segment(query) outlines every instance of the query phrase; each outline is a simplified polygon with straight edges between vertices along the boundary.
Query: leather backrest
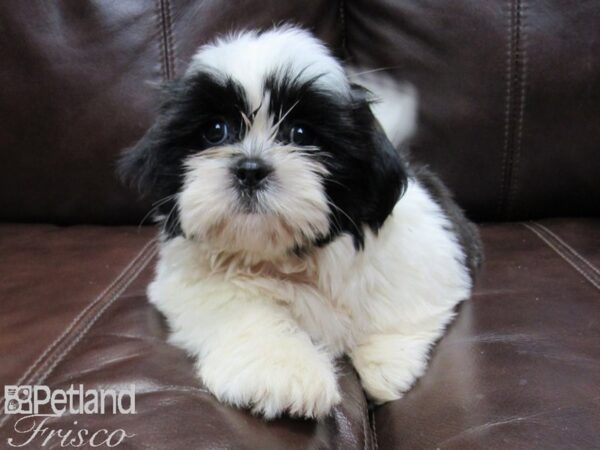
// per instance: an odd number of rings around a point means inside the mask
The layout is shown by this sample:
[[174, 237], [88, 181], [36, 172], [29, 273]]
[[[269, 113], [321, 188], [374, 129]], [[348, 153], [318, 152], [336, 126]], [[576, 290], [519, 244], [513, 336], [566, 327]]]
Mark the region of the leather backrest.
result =
[[415, 159], [428, 163], [445, 180], [472, 217], [485, 220], [516, 219], [555, 215], [598, 215], [600, 208], [599, 156], [600, 128], [600, 5], [597, 1], [519, 0], [394, 1], [388, 0], [247, 0], [240, 2], [217, 0], [24, 1], [6, 0], [0, 2], [0, 150], [3, 170], [0, 179], [0, 220], [66, 223], [138, 223], [149, 207], [120, 185], [113, 172], [117, 153], [141, 136], [156, 112], [157, 84], [180, 74], [196, 47], [218, 34], [239, 27], [266, 27], [286, 19], [309, 27], [349, 63], [368, 68], [388, 68], [385, 72], [415, 85], [420, 94], [419, 127], [412, 149]]
[[563, 215], [600, 215], [600, 2], [593, 0], [426, 0], [422, 1], [348, 0], [346, 5], [344, 42], [351, 61], [360, 66], [389, 68], [386, 72], [416, 85], [420, 96], [419, 129], [412, 151], [416, 159], [426, 162], [441, 175], [471, 216], [481, 220], [522, 219]]
[[115, 162], [120, 151], [137, 140], [150, 124], [157, 109], [158, 84], [181, 73], [196, 48], [216, 35], [238, 27], [265, 28], [282, 21], [289, 20], [311, 28], [333, 47], [339, 46], [339, 6], [327, 0], [246, 0], [242, 2], [207, 0], [120, 0], [116, 1], [64, 0], [3, 0], [0, 5], [0, 154], [2, 165], [0, 180], [0, 221], [34, 221], [66, 224], [79, 223], [139, 223], [151, 206], [136, 199], [136, 194], [121, 186], [115, 175]]

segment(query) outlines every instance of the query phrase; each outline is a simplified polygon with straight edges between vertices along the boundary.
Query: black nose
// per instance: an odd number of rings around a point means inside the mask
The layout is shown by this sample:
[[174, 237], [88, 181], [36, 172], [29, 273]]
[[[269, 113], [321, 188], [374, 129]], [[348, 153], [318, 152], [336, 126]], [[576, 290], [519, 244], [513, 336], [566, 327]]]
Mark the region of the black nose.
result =
[[235, 163], [232, 169], [235, 176], [240, 185], [245, 188], [252, 189], [257, 188], [266, 177], [268, 176], [272, 169], [266, 162], [259, 158], [243, 158]]

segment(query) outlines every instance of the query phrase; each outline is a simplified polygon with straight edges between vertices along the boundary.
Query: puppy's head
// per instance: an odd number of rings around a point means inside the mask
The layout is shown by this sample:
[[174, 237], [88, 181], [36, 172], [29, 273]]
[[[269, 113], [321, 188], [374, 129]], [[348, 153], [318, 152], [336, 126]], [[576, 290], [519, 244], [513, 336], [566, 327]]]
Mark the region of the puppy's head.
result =
[[371, 112], [365, 89], [349, 83], [341, 66], [320, 42], [303, 30], [285, 26], [261, 33], [245, 32], [222, 39], [199, 49], [184, 77], [165, 86], [165, 99], [156, 122], [137, 145], [125, 152], [118, 165], [122, 176], [156, 201], [158, 220], [162, 222], [167, 236], [182, 235], [189, 239], [198, 240], [219, 251], [244, 252], [269, 257], [324, 244], [342, 233], [351, 234], [357, 247], [362, 246], [366, 227], [377, 232], [401, 194], [406, 178], [400, 157], [383, 133]]

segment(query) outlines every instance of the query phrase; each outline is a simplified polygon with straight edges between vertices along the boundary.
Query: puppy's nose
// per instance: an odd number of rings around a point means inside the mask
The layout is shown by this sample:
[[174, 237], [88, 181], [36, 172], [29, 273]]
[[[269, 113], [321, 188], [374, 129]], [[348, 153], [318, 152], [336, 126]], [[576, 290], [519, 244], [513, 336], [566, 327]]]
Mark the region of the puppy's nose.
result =
[[245, 188], [252, 189], [258, 187], [265, 178], [272, 172], [272, 168], [263, 160], [259, 158], [243, 158], [236, 162], [233, 167], [233, 172], [238, 182]]

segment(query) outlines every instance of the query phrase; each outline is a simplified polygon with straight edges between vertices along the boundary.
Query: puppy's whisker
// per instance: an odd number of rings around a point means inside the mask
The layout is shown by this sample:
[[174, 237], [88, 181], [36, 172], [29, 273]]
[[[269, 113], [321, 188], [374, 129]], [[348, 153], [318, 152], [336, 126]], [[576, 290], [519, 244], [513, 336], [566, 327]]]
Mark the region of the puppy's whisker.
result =
[[158, 208], [160, 205], [156, 206], [153, 206], [143, 217], [137, 227], [138, 232], [144, 224], [144, 223], [152, 214], [158, 210]]
[[351, 189], [346, 185], [337, 180], [333, 179], [328, 179], [328, 182], [330, 182], [338, 185], [342, 187], [348, 191], [351, 191]]
[[178, 194], [173, 194], [164, 197], [152, 203], [152, 205], [159, 206], [163, 204], [176, 197], [177, 195]]
[[137, 227], [138, 231], [142, 227], [145, 222], [153, 213], [158, 212], [159, 208], [177, 196], [177, 194], [173, 194], [164, 197], [154, 202], [153, 202], [152, 206], [149, 210], [143, 217]]
[[327, 200], [328, 205], [332, 207], [338, 211], [346, 217], [349, 221], [355, 228], [360, 234], [362, 231], [361, 229], [354, 221], [344, 210], [333, 203], [328, 199]]
[[275, 142], [279, 130], [278, 126], [276, 124], [272, 126], [271, 126], [269, 130], [268, 143], [271, 144]]
[[255, 110], [250, 113], [250, 117], [253, 121], [255, 119], [257, 115], [263, 104], [263, 101], [261, 101], [261, 102], [257, 107]]
[[400, 68], [403, 66], [397, 65], [393, 66], [381, 67], [373, 69], [355, 73], [351, 73], [347, 76], [350, 78], [357, 77], [368, 74], [391, 70], [395, 70]]
[[292, 111], [295, 107], [299, 104], [300, 100], [296, 100], [284, 114], [282, 117], [280, 113], [280, 118], [278, 122], [274, 125], [274, 127], [279, 128], [280, 125], [285, 119]]
[[251, 121], [246, 114], [242, 111], [240, 111], [240, 113], [244, 122], [244, 123], [248, 129], [251, 127]]
[[175, 225], [171, 222], [171, 218], [173, 214], [177, 208], [177, 203], [176, 201], [168, 214], [164, 220], [165, 232], [166, 230], [168, 234], [172, 234], [175, 230], [171, 229], [169, 229], [169, 227], [173, 227]]

